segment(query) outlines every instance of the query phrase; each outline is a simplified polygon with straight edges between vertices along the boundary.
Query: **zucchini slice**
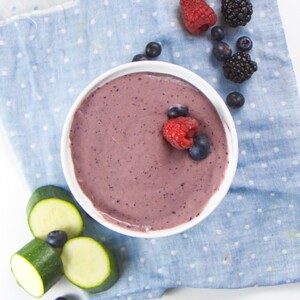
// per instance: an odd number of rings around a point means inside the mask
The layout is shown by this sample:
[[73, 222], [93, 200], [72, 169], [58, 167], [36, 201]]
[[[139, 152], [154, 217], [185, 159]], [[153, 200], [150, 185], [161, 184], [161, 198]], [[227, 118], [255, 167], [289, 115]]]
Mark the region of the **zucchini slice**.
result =
[[69, 239], [79, 235], [83, 228], [83, 221], [78, 209], [74, 204], [71, 194], [62, 188], [51, 185], [47, 186], [43, 186], [35, 190], [29, 200], [27, 207], [28, 224], [33, 235], [44, 240], [46, 239], [48, 233], [55, 230], [61, 230], [66, 232]]
[[62, 249], [61, 258], [63, 263], [64, 273], [65, 277], [73, 284], [91, 293], [100, 292], [108, 289], [118, 280], [118, 267], [116, 259], [109, 250], [93, 238], [81, 236], [68, 240]]
[[12, 272], [19, 285], [31, 295], [35, 297], [41, 297], [60, 279], [63, 274], [63, 265], [60, 257], [54, 249], [44, 241], [38, 238], [35, 238], [14, 254], [12, 256], [10, 262]]

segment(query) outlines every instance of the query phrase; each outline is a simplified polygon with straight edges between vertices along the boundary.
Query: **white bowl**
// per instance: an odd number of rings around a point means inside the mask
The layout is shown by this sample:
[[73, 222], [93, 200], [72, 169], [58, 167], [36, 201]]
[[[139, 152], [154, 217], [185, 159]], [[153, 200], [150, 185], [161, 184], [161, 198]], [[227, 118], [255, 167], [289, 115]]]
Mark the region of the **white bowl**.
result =
[[[155, 238], [173, 235], [184, 231], [198, 224], [211, 214], [221, 202], [227, 193], [233, 180], [237, 166], [238, 156], [238, 142], [236, 130], [231, 114], [223, 100], [211, 85], [196, 74], [180, 66], [164, 62], [154, 61], [144, 61], [140, 62], [133, 62], [122, 65], [112, 69], [99, 76], [84, 89], [77, 98], [69, 112], [64, 125], [61, 142], [61, 156], [63, 171], [69, 187], [75, 198], [83, 209], [94, 219], [101, 224], [110, 229], [119, 233], [134, 237], [145, 238]], [[229, 163], [225, 172], [224, 180], [222, 182], [218, 191], [213, 194], [205, 208], [199, 216], [186, 223], [167, 229], [144, 232], [135, 231], [130, 229], [121, 227], [115, 224], [111, 223], [97, 212], [91, 202], [82, 191], [76, 179], [70, 148], [70, 130], [74, 114], [77, 109], [85, 98], [94, 90], [98, 87], [118, 77], [128, 74], [137, 72], [150, 72], [167, 74], [175, 76], [188, 82], [201, 91], [212, 103], [219, 115], [225, 130], [228, 148], [228, 159]]]

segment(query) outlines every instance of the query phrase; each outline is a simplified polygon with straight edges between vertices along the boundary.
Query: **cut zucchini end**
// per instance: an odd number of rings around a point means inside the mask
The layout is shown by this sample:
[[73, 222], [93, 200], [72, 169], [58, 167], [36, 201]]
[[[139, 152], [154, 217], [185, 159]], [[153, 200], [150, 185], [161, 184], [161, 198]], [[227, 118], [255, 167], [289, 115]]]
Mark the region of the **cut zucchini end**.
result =
[[52, 185], [46, 185], [38, 188], [33, 192], [28, 202], [27, 207], [28, 224], [33, 235], [44, 240], [45, 240], [48, 233], [55, 230], [62, 230], [66, 232], [69, 238], [71, 238], [79, 235], [83, 228], [83, 221], [79, 210], [74, 203], [72, 195], [66, 190], [60, 187]]
[[118, 279], [118, 267], [116, 261], [110, 252], [97, 241], [89, 237], [78, 237], [70, 240], [65, 244], [62, 250], [61, 257], [64, 268], [64, 273], [67, 279], [75, 285], [91, 293], [103, 291], [111, 287]]
[[48, 199], [44, 199], [35, 204], [35, 205], [31, 210], [28, 216], [28, 223], [31, 231], [34, 236], [45, 240], [49, 232], [56, 230], [62, 230], [66, 232], [69, 239], [78, 236], [82, 232], [83, 228], [83, 221], [81, 216], [78, 210], [75, 205], [67, 201], [55, 198], [50, 198]]
[[11, 269], [14, 276], [19, 285], [26, 291], [31, 295], [38, 298], [44, 295], [45, 290], [42, 278], [38, 272], [30, 262], [19, 254], [14, 254], [11, 258]]
[[63, 274], [63, 267], [61, 259], [57, 253], [51, 246], [41, 239], [35, 238], [14, 254], [12, 256], [10, 261], [11, 265], [11, 270], [16, 280], [21, 287], [31, 295], [35, 297], [41, 297], [60, 279]]

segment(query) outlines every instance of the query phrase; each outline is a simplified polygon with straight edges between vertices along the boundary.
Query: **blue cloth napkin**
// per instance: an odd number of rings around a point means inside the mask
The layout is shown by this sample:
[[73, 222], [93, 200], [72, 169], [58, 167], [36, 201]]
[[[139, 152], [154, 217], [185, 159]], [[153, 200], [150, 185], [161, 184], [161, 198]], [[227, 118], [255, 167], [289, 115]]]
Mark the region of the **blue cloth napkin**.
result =
[[[232, 90], [241, 91], [247, 99], [243, 108], [231, 111], [237, 127], [240, 148], [238, 169], [231, 189], [221, 205], [204, 222], [192, 229], [172, 237], [157, 239], [141, 239], [126, 237], [103, 228], [86, 215], [84, 232], [104, 242], [118, 257], [121, 269], [121, 276], [118, 282], [109, 290], [100, 294], [89, 295], [89, 299], [144, 299], [161, 296], [166, 289], [175, 287], [239, 288], [243, 287], [281, 284], [300, 281], [300, 156], [300, 105], [294, 76], [276, 1], [253, 1], [254, 13], [252, 20], [246, 27], [227, 29], [226, 41], [235, 49], [235, 42], [240, 35], [250, 35], [255, 43], [250, 55], [258, 64], [258, 70], [249, 81], [239, 85], [224, 79], [220, 64], [211, 55], [212, 43], [209, 32], [199, 36], [191, 36], [183, 27], [179, 12], [178, 0], [153, 0], [93, 1], [83, 0], [73, 8], [51, 14], [21, 19], [0, 28], [0, 115], [16, 154], [21, 163], [29, 185], [33, 189], [46, 184], [66, 185], [60, 162], [60, 139], [64, 120], [70, 107], [81, 90], [94, 78], [110, 68], [130, 61], [135, 54], [143, 52], [146, 44], [150, 41], [162, 42], [163, 51], [159, 59], [183, 66], [202, 76], [224, 97]], [[211, 0], [210, 4], [220, 16], [220, 1]]]

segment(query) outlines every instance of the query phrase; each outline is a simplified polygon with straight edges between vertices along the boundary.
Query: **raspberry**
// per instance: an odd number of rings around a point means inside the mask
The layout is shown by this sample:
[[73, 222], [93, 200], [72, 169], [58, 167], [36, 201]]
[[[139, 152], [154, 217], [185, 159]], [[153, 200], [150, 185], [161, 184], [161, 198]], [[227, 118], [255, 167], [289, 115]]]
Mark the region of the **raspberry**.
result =
[[203, 0], [180, 0], [180, 8], [183, 21], [188, 31], [193, 34], [198, 34], [204, 31], [208, 30], [209, 27], [214, 25], [217, 21], [217, 17], [213, 9]]
[[179, 117], [170, 119], [164, 124], [163, 129], [163, 135], [166, 140], [175, 148], [179, 150], [187, 149], [193, 146], [193, 137], [197, 132], [199, 127], [198, 123], [194, 118], [188, 117]]

